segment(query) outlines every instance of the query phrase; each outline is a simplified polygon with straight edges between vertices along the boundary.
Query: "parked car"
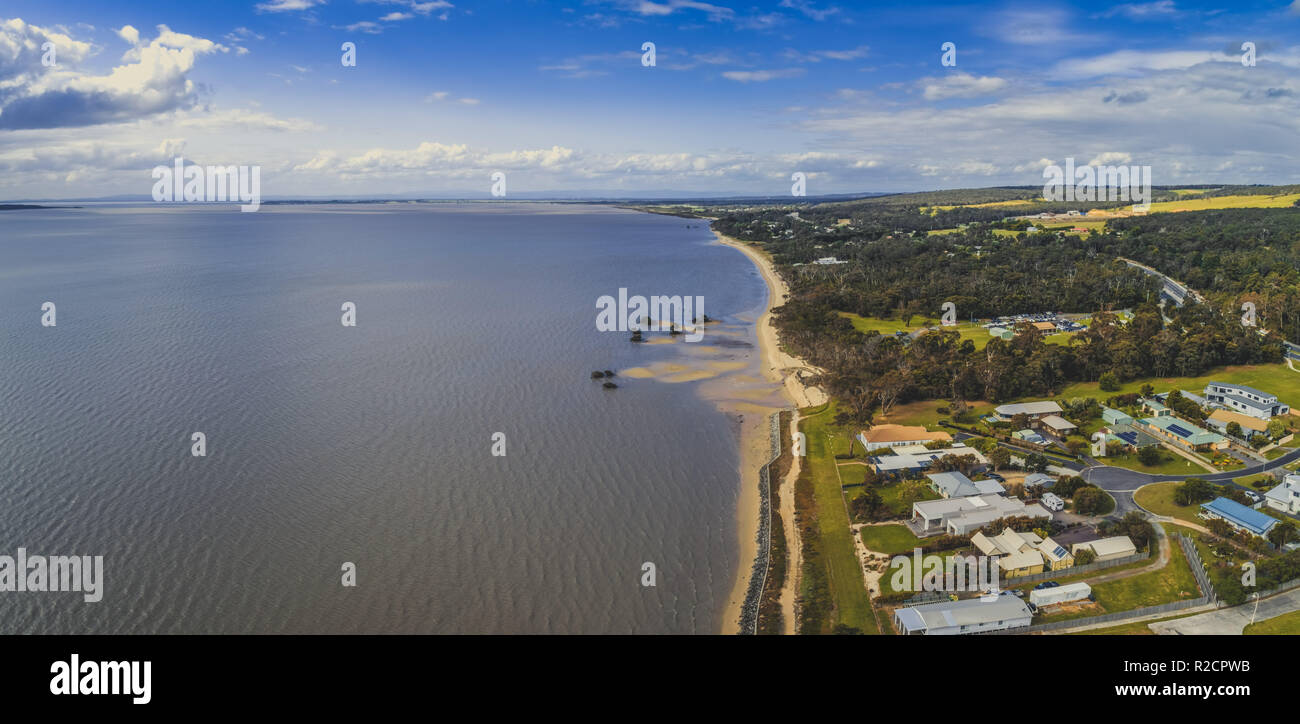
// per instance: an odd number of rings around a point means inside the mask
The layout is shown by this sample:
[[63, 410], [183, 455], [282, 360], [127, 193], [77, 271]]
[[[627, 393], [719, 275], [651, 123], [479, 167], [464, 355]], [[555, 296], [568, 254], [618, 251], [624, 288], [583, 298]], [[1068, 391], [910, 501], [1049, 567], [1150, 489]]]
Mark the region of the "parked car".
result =
[[1012, 593], [1016, 596], [1020, 598], [1024, 598], [1026, 594], [1023, 589], [1016, 588], [1018, 589], [1013, 589]]
[[1005, 483], [1005, 477], [999, 474], [991, 472], [984, 473], [989, 478], [995, 480], [999, 482]]
[[1058, 582], [1052, 581], [1045, 581], [1035, 586], [1034, 585], [1034, 590], [1042, 590], [1057, 587], [1060, 585]]

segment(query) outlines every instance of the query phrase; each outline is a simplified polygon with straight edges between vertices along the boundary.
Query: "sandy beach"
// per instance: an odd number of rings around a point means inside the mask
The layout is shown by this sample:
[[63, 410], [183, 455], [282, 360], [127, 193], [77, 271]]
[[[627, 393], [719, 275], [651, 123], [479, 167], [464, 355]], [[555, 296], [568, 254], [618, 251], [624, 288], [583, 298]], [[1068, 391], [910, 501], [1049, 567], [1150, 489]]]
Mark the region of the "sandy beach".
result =
[[[755, 324], [759, 345], [759, 365], [767, 387], [775, 387], [779, 393], [765, 401], [755, 401], [742, 406], [733, 404], [723, 406], [741, 413], [740, 492], [737, 510], [737, 529], [740, 564], [723, 619], [723, 633], [731, 634], [739, 632], [739, 618], [757, 549], [760, 501], [757, 478], [759, 468], [770, 460], [768, 415], [790, 407], [800, 408], [822, 404], [827, 397], [820, 388], [804, 385], [798, 372], [816, 372], [815, 368], [781, 350], [776, 329], [772, 324], [772, 309], [783, 304], [787, 293], [787, 286], [775, 271], [770, 258], [755, 247], [714, 232], [720, 243], [738, 249], [756, 265], [768, 288], [767, 308]], [[785, 515], [788, 549], [798, 552], [797, 538], [791, 538], [794, 517]], [[782, 596], [783, 606], [793, 598], [787, 589]], [[786, 620], [786, 631], [793, 631], [793, 620]], [[794, 495], [787, 493], [782, 499], [783, 509], [787, 498], [792, 501]], [[794, 575], [787, 577], [787, 588], [791, 587]]]

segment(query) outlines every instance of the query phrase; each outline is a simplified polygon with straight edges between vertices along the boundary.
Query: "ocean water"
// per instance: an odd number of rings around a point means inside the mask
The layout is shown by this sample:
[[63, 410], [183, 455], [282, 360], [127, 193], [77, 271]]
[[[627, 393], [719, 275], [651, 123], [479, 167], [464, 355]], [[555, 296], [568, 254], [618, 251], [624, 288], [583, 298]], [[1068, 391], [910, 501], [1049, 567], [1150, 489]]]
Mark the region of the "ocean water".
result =
[[[625, 369], [673, 359], [677, 344], [641, 345], [595, 329], [596, 299], [624, 287], [632, 294], [704, 295], [706, 313], [741, 330], [766, 298], [762, 282], [743, 255], [715, 244], [704, 222], [584, 205], [453, 203], [267, 206], [249, 215], [230, 207], [89, 206], [85, 208], [0, 212], [0, 554], [104, 555], [103, 601], [87, 604], [79, 593], [0, 593], [0, 633], [715, 633], [736, 573], [737, 425], [689, 384], [620, 377], [614, 391], [589, 378], [591, 369]], [[741, 357], [753, 354], [751, 327], [730, 347]], [[207, 435], [207, 457], [190, 456], [190, 435]], [[57, 304], [57, 327], [40, 326], [41, 305]], [[357, 327], [341, 325], [342, 303], [357, 305]], [[357, 586], [341, 586], [343, 562], [356, 563]], [[495, 431], [506, 434], [506, 457], [490, 455]], [[640, 585], [645, 561], [657, 567], [657, 586]]]

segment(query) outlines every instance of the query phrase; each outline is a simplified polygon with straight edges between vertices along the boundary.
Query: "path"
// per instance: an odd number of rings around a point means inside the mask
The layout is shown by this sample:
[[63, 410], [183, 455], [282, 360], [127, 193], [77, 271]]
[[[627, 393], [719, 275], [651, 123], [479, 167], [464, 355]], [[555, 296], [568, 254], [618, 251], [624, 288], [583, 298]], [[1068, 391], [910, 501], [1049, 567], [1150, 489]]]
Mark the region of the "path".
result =
[[1163, 621], [1150, 624], [1149, 628], [1158, 634], [1167, 635], [1241, 635], [1246, 625], [1300, 610], [1300, 588], [1257, 601], [1249, 601], [1241, 605], [1217, 610], [1171, 621]]

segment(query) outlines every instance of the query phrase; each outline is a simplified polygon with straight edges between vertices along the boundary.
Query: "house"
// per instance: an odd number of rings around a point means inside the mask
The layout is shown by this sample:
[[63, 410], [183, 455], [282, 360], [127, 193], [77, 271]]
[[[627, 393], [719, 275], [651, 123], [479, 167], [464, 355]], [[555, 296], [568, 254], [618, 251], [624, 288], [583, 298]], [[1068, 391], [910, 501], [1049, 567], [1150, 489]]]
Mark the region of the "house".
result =
[[1042, 539], [1034, 532], [1019, 532], [1009, 528], [1005, 528], [1002, 533], [992, 537], [986, 536], [981, 532], [976, 532], [971, 538], [971, 544], [984, 555], [990, 557], [1000, 557], [1010, 555], [1031, 548], [1036, 548]]
[[1050, 520], [1051, 514], [1037, 504], [1027, 505], [1021, 500], [1000, 495], [981, 495], [968, 497], [914, 502], [912, 508], [912, 519], [914, 527], [924, 533], [944, 530], [953, 535], [966, 535], [1000, 518], [1023, 516]]
[[1051, 588], [1030, 590], [1029, 601], [1039, 607], [1086, 599], [1093, 594], [1089, 584], [1085, 582], [1076, 582]]
[[1074, 566], [1074, 555], [1063, 546], [1057, 543], [1050, 536], [1041, 541], [1038, 548], [1044, 559], [1045, 564], [1048, 570], [1058, 570]]
[[1055, 324], [1051, 322], [1041, 321], [1039, 322], [1033, 322], [1032, 325], [1035, 329], [1049, 334], [1055, 332], [1056, 328]]
[[1047, 415], [1036, 421], [1039, 429], [1059, 439], [1063, 439], [1078, 430], [1077, 426], [1062, 417], [1058, 415]]
[[995, 412], [1000, 420], [1008, 421], [1020, 414], [1025, 414], [1032, 420], [1048, 415], [1059, 415], [1062, 411], [1060, 405], [1054, 401], [1038, 401], [1040, 402], [1020, 403], [1002, 405], [995, 408]]
[[1154, 399], [1146, 398], [1142, 398], [1142, 404], [1144, 409], [1149, 412], [1151, 416], [1156, 417], [1172, 416], [1172, 411], [1160, 402]]
[[1264, 494], [1265, 502], [1269, 507], [1292, 515], [1300, 514], [1300, 474], [1289, 474], [1284, 477], [1284, 481]]
[[1170, 415], [1145, 418], [1140, 419], [1136, 424], [1153, 436], [1165, 442], [1171, 443], [1186, 450], [1197, 451], [1222, 449], [1228, 447], [1229, 443], [1226, 438]]
[[1263, 419], [1224, 409], [1215, 409], [1206, 420], [1206, 425], [1223, 434], [1227, 434], [1228, 423], [1235, 422], [1242, 428], [1242, 437], [1248, 439], [1258, 434], [1267, 433], [1268, 421]]
[[1117, 425], [1103, 429], [1107, 434], [1107, 442], [1116, 442], [1126, 449], [1135, 451], [1142, 448], [1160, 444], [1159, 440], [1137, 428], [1132, 425]]
[[1276, 396], [1248, 386], [1210, 381], [1205, 388], [1205, 397], [1211, 401], [1232, 410], [1260, 419], [1267, 420], [1275, 416], [1289, 414], [1290, 407], [1279, 402]]
[[1032, 623], [1032, 615], [1025, 601], [1009, 594], [988, 598], [982, 597], [953, 601], [948, 601], [896, 609], [894, 616], [894, 622], [897, 630], [906, 635], [955, 635], [1027, 627]]
[[1004, 494], [1005, 490], [1001, 484], [994, 480], [985, 480], [973, 481], [961, 473], [955, 471], [929, 474], [925, 475], [931, 482], [931, 487], [944, 498], [968, 497], [982, 495], [997, 495]]
[[1256, 536], [1263, 537], [1279, 522], [1277, 519], [1224, 497], [1220, 497], [1201, 505], [1200, 517], [1209, 520], [1219, 519], [1224, 521], [1237, 530], [1244, 531]]
[[1102, 407], [1102, 417], [1105, 423], [1112, 426], [1124, 426], [1131, 425], [1134, 420], [1131, 416], [1123, 412], [1107, 407]]
[[956, 444], [951, 447], [929, 450], [919, 445], [897, 446], [893, 448], [897, 454], [868, 457], [868, 464], [880, 475], [895, 476], [909, 472], [918, 472], [928, 469], [936, 461], [946, 456], [973, 457], [979, 466], [987, 465], [988, 459], [976, 449], [968, 447], [963, 444]]
[[1001, 575], [1007, 578], [1017, 578], [1042, 573], [1044, 569], [1044, 561], [1040, 551], [1031, 548], [1004, 556], [998, 559]]
[[1035, 445], [1044, 446], [1048, 444], [1048, 440], [1038, 433], [1030, 429], [1018, 430], [1012, 434], [1013, 439], [1019, 440], [1025, 442]]
[[1031, 473], [1024, 478], [1023, 485], [1026, 490], [1035, 489], [1046, 489], [1052, 487], [1056, 481], [1055, 477], [1042, 473]]
[[1128, 536], [1115, 536], [1074, 544], [1071, 549], [1072, 554], [1076, 556], [1083, 550], [1089, 550], [1095, 555], [1094, 562], [1104, 562], [1136, 554], [1137, 550], [1135, 545]]
[[893, 424], [883, 424], [874, 426], [860, 433], [857, 438], [868, 452], [876, 449], [904, 445], [924, 444], [928, 442], [951, 441], [951, 435], [945, 432], [932, 432], [921, 426], [908, 426]]
[[1051, 492], [1046, 492], [1041, 498], [1040, 503], [1046, 508], [1051, 511], [1058, 512], [1064, 510], [1065, 506], [1063, 499]]

